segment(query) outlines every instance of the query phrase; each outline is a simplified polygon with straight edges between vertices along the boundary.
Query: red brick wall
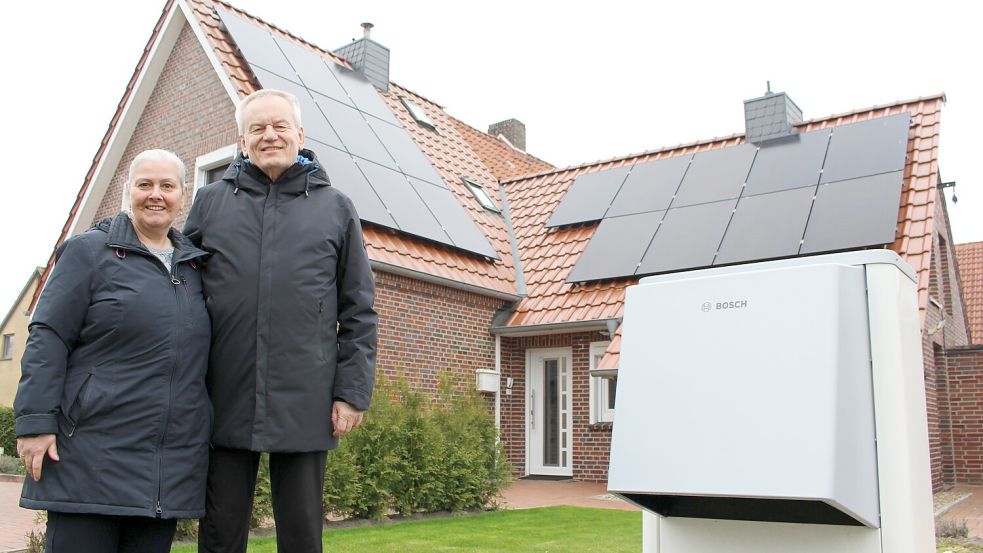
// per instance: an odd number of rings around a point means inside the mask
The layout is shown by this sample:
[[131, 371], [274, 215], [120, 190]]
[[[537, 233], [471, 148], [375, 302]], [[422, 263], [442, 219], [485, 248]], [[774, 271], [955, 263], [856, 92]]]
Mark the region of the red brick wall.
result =
[[954, 484], [983, 485], [983, 346], [948, 349], [945, 354], [945, 363], [948, 369], [949, 379], [949, 396], [952, 412], [951, 426], [953, 449], [952, 470]]
[[442, 369], [461, 380], [463, 385], [474, 386], [475, 369], [495, 369], [495, 340], [489, 331], [495, 312], [503, 306], [504, 301], [376, 270], [376, 298], [375, 307], [380, 316], [377, 374], [381, 377], [405, 377], [414, 388], [422, 390], [435, 390]]
[[573, 389], [572, 460], [573, 477], [579, 480], [603, 482], [607, 480], [612, 423], [590, 424], [589, 369], [590, 343], [609, 339], [597, 331], [576, 333], [502, 339], [502, 373], [503, 386], [507, 377], [512, 377], [514, 381], [511, 395], [502, 395], [502, 437], [507, 456], [517, 475], [525, 475], [526, 455], [526, 355], [528, 349], [553, 348], [571, 348]]
[[[185, 24], [151, 95], [106, 193], [95, 216], [94, 221], [120, 212], [123, 189], [129, 164], [136, 155], [146, 149], [161, 148], [171, 150], [183, 160], [187, 168], [186, 183], [193, 186], [195, 158], [236, 142], [237, 138], [234, 116], [234, 106], [190, 27]], [[192, 193], [187, 193], [185, 200], [185, 215], [191, 204]], [[181, 229], [185, 218], [182, 214], [174, 224]]]

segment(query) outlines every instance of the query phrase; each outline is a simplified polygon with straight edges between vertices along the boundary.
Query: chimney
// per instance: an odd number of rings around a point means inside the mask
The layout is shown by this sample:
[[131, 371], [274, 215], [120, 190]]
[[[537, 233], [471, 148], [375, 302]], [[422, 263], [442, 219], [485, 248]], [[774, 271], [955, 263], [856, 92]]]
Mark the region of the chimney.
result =
[[513, 118], [490, 125], [488, 129], [488, 134], [497, 137], [501, 137], [508, 141], [513, 147], [521, 151], [525, 151], [526, 145], [526, 133], [525, 124]]
[[748, 142], [755, 144], [790, 136], [798, 132], [794, 126], [803, 120], [801, 109], [795, 104], [785, 92], [776, 93], [772, 92], [768, 81], [768, 89], [764, 96], [744, 101], [746, 132], [746, 138]]
[[374, 24], [366, 22], [361, 24], [363, 31], [363, 37], [335, 50], [334, 53], [346, 59], [356, 71], [362, 74], [377, 88], [383, 91], [388, 91], [389, 81], [389, 75], [390, 53], [389, 49], [371, 39], [370, 34]]

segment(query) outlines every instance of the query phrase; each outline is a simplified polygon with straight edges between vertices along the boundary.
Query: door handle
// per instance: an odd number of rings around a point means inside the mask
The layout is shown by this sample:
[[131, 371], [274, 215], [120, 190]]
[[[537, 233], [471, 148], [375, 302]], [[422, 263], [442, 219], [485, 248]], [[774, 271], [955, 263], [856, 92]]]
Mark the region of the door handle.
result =
[[530, 395], [530, 412], [529, 410], [530, 418], [530, 428], [535, 429], [535, 390], [531, 390]]

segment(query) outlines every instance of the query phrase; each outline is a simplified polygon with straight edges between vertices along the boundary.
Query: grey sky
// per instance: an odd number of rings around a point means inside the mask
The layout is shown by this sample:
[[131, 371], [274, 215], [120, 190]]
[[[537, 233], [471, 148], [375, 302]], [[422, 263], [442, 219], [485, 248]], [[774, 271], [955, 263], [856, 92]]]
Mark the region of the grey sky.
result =
[[[443, 105], [450, 114], [483, 131], [491, 123], [514, 116], [527, 124], [527, 151], [561, 167], [743, 131], [743, 100], [761, 95], [769, 79], [774, 90], [788, 92], [808, 119], [945, 91], [939, 152], [942, 179], [957, 181], [958, 204], [949, 204], [955, 242], [983, 240], [983, 192], [976, 148], [983, 125], [983, 79], [978, 68], [983, 42], [977, 27], [983, 9], [971, 2], [760, 2], [518, 2], [342, 2], [234, 0], [234, 5], [329, 50], [361, 36], [360, 22], [374, 22], [373, 38], [391, 49], [391, 80]], [[0, 139], [7, 180], [0, 189], [0, 238], [4, 262], [0, 277], [0, 311], [6, 311], [34, 266], [47, 259], [135, 65], [163, 7], [164, 0], [52, 1], [40, 12], [34, 4], [19, 2], [5, 6], [6, 31], [0, 35], [0, 66], [3, 70], [7, 128]]]

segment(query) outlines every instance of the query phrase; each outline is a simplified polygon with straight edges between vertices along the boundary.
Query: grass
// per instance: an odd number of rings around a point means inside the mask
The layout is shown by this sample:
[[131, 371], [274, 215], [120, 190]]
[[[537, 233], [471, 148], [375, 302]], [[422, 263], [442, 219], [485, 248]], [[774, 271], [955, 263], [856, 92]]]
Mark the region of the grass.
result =
[[983, 552], [983, 544], [980, 544], [979, 541], [956, 538], [939, 538], [937, 545], [937, 553], [978, 553]]
[[[584, 553], [602, 551], [609, 553], [637, 553], [641, 548], [641, 516], [638, 512], [570, 507], [551, 507], [534, 509], [503, 511], [420, 521], [412, 521], [355, 528], [328, 530], [323, 534], [326, 551], [344, 551], [350, 553], [432, 553], [447, 552]], [[248, 553], [272, 553], [276, 551], [275, 537], [250, 539]], [[195, 545], [175, 545], [171, 553], [195, 553]]]

